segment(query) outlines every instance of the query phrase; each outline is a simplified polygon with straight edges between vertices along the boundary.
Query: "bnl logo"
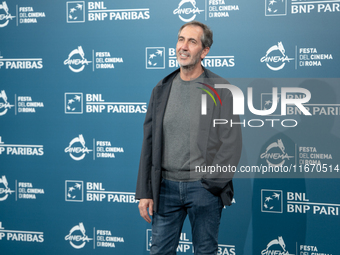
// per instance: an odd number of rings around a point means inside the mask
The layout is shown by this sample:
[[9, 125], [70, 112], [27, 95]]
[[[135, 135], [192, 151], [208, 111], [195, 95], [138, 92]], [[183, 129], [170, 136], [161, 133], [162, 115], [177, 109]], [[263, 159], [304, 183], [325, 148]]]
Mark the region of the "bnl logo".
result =
[[83, 187], [83, 181], [75, 180], [66, 180], [65, 183], [65, 201], [72, 202], [83, 202], [83, 192], [84, 194]]
[[165, 69], [165, 48], [163, 47], [146, 47], [146, 69]]
[[66, 11], [67, 23], [76, 23], [85, 22], [85, 2], [83, 1], [71, 1], [66, 3]]
[[287, 0], [265, 0], [265, 16], [282, 16], [287, 15]]
[[65, 99], [64, 97], [65, 105], [65, 114], [82, 114], [83, 112], [83, 93], [65, 93]]
[[283, 208], [282, 191], [280, 190], [272, 190], [262, 189], [261, 192], [261, 210], [262, 212], [271, 213], [283, 213]]

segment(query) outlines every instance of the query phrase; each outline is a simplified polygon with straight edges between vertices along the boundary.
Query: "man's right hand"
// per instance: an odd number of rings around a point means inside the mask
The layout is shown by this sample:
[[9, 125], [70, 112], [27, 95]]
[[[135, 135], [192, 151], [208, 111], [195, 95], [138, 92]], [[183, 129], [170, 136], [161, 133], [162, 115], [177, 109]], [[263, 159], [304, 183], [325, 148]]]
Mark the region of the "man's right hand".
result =
[[[150, 215], [151, 217], [153, 214], [153, 199], [140, 199], [138, 207], [140, 212], [141, 217], [143, 217], [149, 224], [151, 221]], [[149, 214], [148, 212], [149, 210]]]

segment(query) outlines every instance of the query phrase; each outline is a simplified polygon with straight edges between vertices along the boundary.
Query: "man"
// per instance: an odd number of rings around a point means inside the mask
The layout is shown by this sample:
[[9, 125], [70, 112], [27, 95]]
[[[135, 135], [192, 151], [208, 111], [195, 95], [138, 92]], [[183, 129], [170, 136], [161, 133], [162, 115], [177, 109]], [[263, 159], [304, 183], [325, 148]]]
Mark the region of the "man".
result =
[[[225, 84], [229, 82], [202, 67], [201, 62], [208, 53], [212, 44], [212, 31], [205, 25], [195, 20], [182, 26], [179, 31], [176, 49], [176, 55], [180, 68], [161, 80], [153, 90], [144, 124], [144, 135], [136, 191], [136, 198], [140, 200], [139, 207], [140, 215], [150, 224], [152, 218], [152, 243], [149, 254], [161, 254], [168, 255], [175, 254], [184, 220], [188, 214], [192, 229], [192, 236], [195, 254], [216, 254], [218, 247], [218, 231], [223, 205], [230, 205], [233, 197], [232, 172], [208, 172], [209, 166], [221, 167], [226, 166], [237, 166], [240, 157], [242, 144], [240, 125], [223, 125], [213, 126], [213, 119], [226, 119], [235, 123], [239, 122], [238, 116], [232, 115], [232, 95], [228, 89], [214, 89], [214, 84]], [[207, 100], [206, 113], [201, 114], [201, 98], [208, 88], [220, 95], [220, 105], [214, 104], [213, 99]]]

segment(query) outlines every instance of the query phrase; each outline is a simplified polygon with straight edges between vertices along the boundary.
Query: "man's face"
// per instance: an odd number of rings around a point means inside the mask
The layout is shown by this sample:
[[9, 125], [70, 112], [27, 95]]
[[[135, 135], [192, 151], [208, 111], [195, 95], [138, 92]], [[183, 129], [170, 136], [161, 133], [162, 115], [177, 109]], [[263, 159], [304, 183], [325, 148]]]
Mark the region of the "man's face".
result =
[[207, 54], [209, 52], [209, 48], [207, 46], [204, 50], [201, 41], [201, 37], [203, 33], [203, 29], [198, 26], [193, 26], [187, 25], [189, 26], [184, 27], [180, 33], [176, 47], [176, 54], [179, 65], [183, 68], [189, 69], [193, 69], [201, 65], [200, 62]]

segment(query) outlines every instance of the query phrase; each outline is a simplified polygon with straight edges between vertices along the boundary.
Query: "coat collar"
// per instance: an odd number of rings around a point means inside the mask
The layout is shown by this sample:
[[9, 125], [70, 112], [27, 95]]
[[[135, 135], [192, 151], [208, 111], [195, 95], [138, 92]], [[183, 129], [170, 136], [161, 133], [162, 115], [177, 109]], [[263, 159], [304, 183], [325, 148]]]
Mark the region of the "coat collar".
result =
[[[163, 79], [161, 84], [163, 85], [167, 85], [169, 82], [171, 86], [173, 80], [180, 71], [179, 67], [178, 69], [177, 69], [168, 75]], [[210, 74], [212, 74], [209, 70], [202, 66], [204, 73], [205, 73], [205, 77], [209, 79], [212, 75]]]

